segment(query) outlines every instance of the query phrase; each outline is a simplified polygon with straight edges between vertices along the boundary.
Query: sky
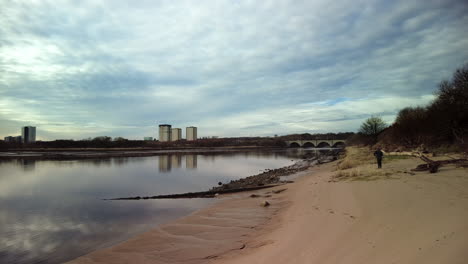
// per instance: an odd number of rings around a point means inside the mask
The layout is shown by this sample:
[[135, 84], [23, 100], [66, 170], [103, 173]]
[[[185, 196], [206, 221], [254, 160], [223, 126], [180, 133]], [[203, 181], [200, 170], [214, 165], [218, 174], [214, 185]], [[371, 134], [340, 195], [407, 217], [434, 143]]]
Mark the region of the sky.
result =
[[175, 127], [198, 126], [198, 136], [218, 136], [222, 137], [283, 135], [287, 134], [356, 131], [364, 120], [373, 115], [380, 116], [391, 125], [400, 109], [410, 106], [423, 106], [431, 101], [440, 81], [450, 78], [454, 70], [468, 62], [468, 0], [419, 0], [371, 1], [363, 0], [341, 1], [318, 0], [248, 1], [238, 0], [186, 1], [160, 0], [18, 1], [0, 0], [0, 137], [19, 135], [21, 126], [30, 125], [37, 127], [37, 137], [42, 140], [65, 139], [80, 139], [105, 135], [139, 140], [146, 136], [158, 137], [158, 124], [168, 123]]

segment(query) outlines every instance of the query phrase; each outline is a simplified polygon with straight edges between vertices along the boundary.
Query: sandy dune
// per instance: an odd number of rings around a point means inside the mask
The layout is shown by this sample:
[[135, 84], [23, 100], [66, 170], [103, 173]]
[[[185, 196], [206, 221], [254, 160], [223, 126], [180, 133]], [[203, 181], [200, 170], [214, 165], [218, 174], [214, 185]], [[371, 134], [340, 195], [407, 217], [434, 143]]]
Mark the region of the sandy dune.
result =
[[[386, 164], [381, 178], [370, 180], [331, 182], [333, 163], [305, 171], [295, 182], [275, 189], [288, 188], [283, 192], [277, 194], [264, 190], [252, 193], [268, 197], [249, 198], [250, 193], [227, 196], [215, 206], [168, 224], [111, 248], [97, 251], [69, 263], [282, 263], [468, 263], [468, 173], [466, 169], [445, 167], [437, 174], [419, 173], [412, 175], [405, 172], [419, 163], [415, 158]], [[265, 200], [271, 201], [271, 206], [266, 208], [258, 205]]]

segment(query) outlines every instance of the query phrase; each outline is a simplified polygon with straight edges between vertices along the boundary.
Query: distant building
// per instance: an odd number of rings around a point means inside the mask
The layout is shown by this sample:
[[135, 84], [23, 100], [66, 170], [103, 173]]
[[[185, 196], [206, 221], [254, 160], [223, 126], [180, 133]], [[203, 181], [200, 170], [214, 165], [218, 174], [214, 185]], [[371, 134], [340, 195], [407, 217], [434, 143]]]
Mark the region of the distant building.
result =
[[192, 127], [186, 127], [186, 137], [187, 141], [190, 141], [197, 140], [197, 127], [196, 127], [190, 126]]
[[159, 125], [159, 141], [163, 142], [167, 142], [171, 140], [171, 125], [167, 124], [163, 124]]
[[24, 126], [26, 127], [22, 127], [22, 142], [25, 143], [32, 143], [36, 142], [36, 127], [28, 126]]
[[4, 137], [4, 141], [7, 142], [13, 142], [15, 137], [11, 136], [6, 136], [8, 137]]
[[6, 136], [8, 137], [4, 137], [4, 141], [7, 142], [16, 142], [21, 143], [22, 141], [22, 137], [20, 136]]
[[177, 141], [182, 139], [182, 129], [180, 128], [172, 128], [171, 131], [171, 141]]
[[144, 141], [153, 141], [153, 137], [144, 137]]

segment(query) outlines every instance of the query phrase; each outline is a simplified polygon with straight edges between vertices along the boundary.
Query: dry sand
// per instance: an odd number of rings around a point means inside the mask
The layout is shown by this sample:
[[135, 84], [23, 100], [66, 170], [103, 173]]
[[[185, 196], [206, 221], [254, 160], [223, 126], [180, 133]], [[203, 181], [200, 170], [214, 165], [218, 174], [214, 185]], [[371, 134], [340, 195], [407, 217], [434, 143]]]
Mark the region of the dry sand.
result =
[[[214, 206], [160, 227], [111, 248], [99, 250], [69, 263], [269, 263], [461, 263], [468, 263], [468, 170], [462, 168], [444, 167], [436, 174], [420, 172], [413, 175], [406, 172], [421, 162], [413, 158], [386, 163], [383, 170], [372, 169], [378, 176], [336, 182], [332, 181], [335, 162], [302, 172], [295, 182], [271, 190], [288, 188], [279, 194], [264, 190], [227, 196]], [[264, 208], [258, 204], [267, 199], [272, 205]], [[249, 198], [252, 193], [269, 197]]]

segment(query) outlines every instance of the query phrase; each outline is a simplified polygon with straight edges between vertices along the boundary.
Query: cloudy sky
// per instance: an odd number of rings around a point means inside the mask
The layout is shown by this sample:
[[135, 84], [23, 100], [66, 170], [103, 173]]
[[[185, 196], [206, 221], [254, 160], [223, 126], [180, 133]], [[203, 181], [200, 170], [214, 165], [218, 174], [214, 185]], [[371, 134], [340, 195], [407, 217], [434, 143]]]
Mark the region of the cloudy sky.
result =
[[157, 137], [157, 124], [168, 123], [175, 127], [198, 126], [200, 136], [266, 136], [275, 134], [356, 131], [362, 121], [371, 115], [380, 115], [390, 124], [400, 108], [427, 104], [431, 100], [439, 82], [450, 77], [453, 71], [468, 61], [468, 2], [464, 0], [342, 1], [315, 0], [251, 1], [236, 0], [188, 1], [120, 1], [116, 0], [100, 1], [18, 1], [0, 0], [0, 136], [17, 135], [24, 124], [37, 126], [38, 139], [84, 138], [105, 135], [139, 139], [145, 136]]

